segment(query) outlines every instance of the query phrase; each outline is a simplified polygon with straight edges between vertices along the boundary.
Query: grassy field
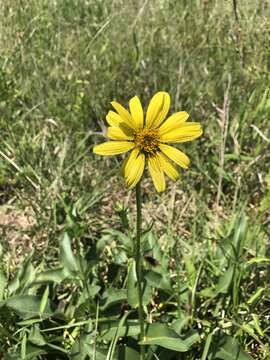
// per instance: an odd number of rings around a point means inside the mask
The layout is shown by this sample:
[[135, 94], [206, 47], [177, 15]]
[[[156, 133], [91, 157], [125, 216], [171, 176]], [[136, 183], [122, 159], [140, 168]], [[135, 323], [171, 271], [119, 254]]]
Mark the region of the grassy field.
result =
[[148, 175], [142, 181], [143, 205], [143, 246], [145, 285], [143, 301], [149, 341], [147, 359], [216, 360], [233, 360], [270, 359], [270, 259], [269, 255], [270, 141], [269, 121], [270, 111], [269, 1], [167, 0], [61, 0], [57, 1], [9, 0], [0, 2], [0, 297], [0, 359], [67, 359], [80, 360], [139, 359], [137, 337], [140, 332], [133, 293], [136, 284], [132, 278], [132, 253], [135, 223], [135, 193], [126, 189], [120, 175], [121, 157], [103, 158], [92, 153], [93, 145], [102, 142], [106, 133], [105, 117], [113, 99], [126, 105], [132, 96], [138, 95], [145, 107], [154, 93], [161, 90], [169, 92], [172, 100], [171, 113], [182, 110], [189, 112], [191, 119], [202, 124], [204, 134], [199, 140], [184, 144], [183, 148], [191, 160], [190, 170], [182, 172], [181, 179], [175, 183], [167, 180], [167, 190], [161, 194], [156, 193]]

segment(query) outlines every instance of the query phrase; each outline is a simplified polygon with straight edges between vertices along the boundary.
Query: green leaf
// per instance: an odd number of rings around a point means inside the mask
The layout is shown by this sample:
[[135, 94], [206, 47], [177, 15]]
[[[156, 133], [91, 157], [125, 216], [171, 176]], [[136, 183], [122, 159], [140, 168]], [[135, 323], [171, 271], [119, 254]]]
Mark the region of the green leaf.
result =
[[120, 243], [125, 246], [128, 247], [131, 245], [132, 245], [131, 238], [126, 235], [122, 232], [114, 229], [107, 229], [106, 232], [114, 236], [119, 242]]
[[[131, 264], [129, 267], [127, 279], [127, 298], [128, 302], [131, 307], [136, 308], [138, 307], [138, 297], [137, 280], [136, 269], [136, 265], [134, 261], [133, 260]], [[143, 283], [142, 281], [142, 287], [143, 295], [142, 302], [145, 306], [149, 304], [151, 300], [152, 296], [152, 287], [148, 281], [144, 281]]]
[[17, 322], [17, 325], [23, 326], [27, 326], [35, 324], [42, 322], [42, 319], [40, 318], [34, 318], [30, 319], [24, 320]]
[[39, 315], [43, 318], [49, 317], [53, 315], [53, 312], [51, 308], [49, 303], [47, 303], [42, 313], [40, 312], [40, 308], [41, 298], [37, 296], [31, 295], [19, 295], [10, 298], [5, 301], [0, 305], [5, 305], [11, 308], [16, 312], [24, 319], [28, 319], [35, 316]]
[[40, 313], [44, 313], [43, 312], [45, 309], [48, 301], [49, 293], [49, 287], [47, 286], [43, 294], [40, 304]]
[[220, 336], [215, 336], [213, 340], [212, 339], [212, 344], [210, 348], [208, 356], [209, 360], [253, 360], [253, 358], [245, 352], [242, 349], [237, 341], [237, 340], [232, 337], [225, 334], [221, 334]]
[[233, 244], [236, 251], [236, 257], [239, 258], [242, 254], [246, 239], [247, 227], [247, 217], [244, 215], [242, 215], [236, 224], [235, 229], [233, 240]]
[[[44, 349], [38, 347], [27, 343], [25, 351], [25, 355], [24, 360], [32, 360], [36, 359], [39, 355], [43, 355], [47, 353]], [[21, 354], [18, 352], [11, 354], [6, 354], [4, 358], [4, 360], [22, 360]]]
[[162, 275], [153, 271], [150, 270], [145, 273], [145, 278], [151, 286], [158, 288], [159, 288], [160, 285], [162, 280]]
[[257, 299], [261, 298], [262, 294], [266, 291], [266, 288], [262, 287], [258, 287], [255, 293], [247, 300], [247, 304], [253, 304]]
[[144, 276], [147, 281], [152, 287], [166, 291], [170, 291], [171, 289], [171, 287], [169, 277], [167, 274], [161, 274], [157, 272], [150, 270], [146, 272], [145, 276]]
[[143, 288], [143, 293], [142, 302], [144, 306], [147, 306], [150, 302], [152, 298], [152, 288], [150, 284], [146, 282], [144, 282], [142, 286]]
[[[85, 316], [85, 311], [89, 312], [89, 307], [93, 302], [94, 297], [97, 295], [101, 287], [97, 285], [90, 285], [86, 288], [84, 288], [80, 294], [78, 294], [79, 297], [77, 302], [75, 306], [71, 305], [70, 310], [73, 315], [73, 316], [78, 317]], [[66, 309], [67, 313], [66, 316], [69, 312], [69, 308]]]
[[169, 350], [170, 349], [165, 349], [160, 347], [160, 348], [155, 349], [155, 357], [153, 357], [153, 360], [179, 360], [179, 358], [176, 358], [176, 356], [175, 351]]
[[[94, 349], [90, 342], [93, 340], [91, 335], [83, 335], [75, 341], [72, 347], [70, 355], [71, 355], [72, 360], [83, 360], [87, 358], [88, 356], [91, 358], [93, 357]], [[104, 358], [105, 360], [105, 356], [104, 354]], [[98, 357], [95, 358], [98, 359]]]
[[58, 269], [54, 269], [46, 271], [39, 273], [35, 276], [35, 282], [42, 283], [49, 283], [51, 282], [59, 284], [63, 281], [68, 277], [68, 272], [63, 268], [56, 268]]
[[270, 263], [270, 259], [265, 257], [255, 257], [247, 261], [246, 265], [260, 264], [269, 263]]
[[188, 324], [191, 319], [191, 316], [184, 316], [181, 318], [177, 319], [172, 322], [171, 327], [178, 335], [181, 335], [182, 331], [187, 324]]
[[131, 348], [123, 345], [124, 346], [119, 346], [118, 359], [121, 360], [140, 360], [140, 356], [138, 352]]
[[112, 360], [115, 358], [114, 353], [115, 355], [116, 345], [118, 340], [121, 335], [121, 330], [125, 329], [124, 328], [124, 325], [128, 316], [130, 312], [126, 312], [118, 322], [118, 326], [117, 327], [113, 338], [110, 344], [108, 352], [106, 358], [106, 360]]
[[129, 305], [133, 308], [137, 308], [138, 306], [138, 298], [137, 285], [136, 266], [135, 261], [132, 261], [132, 262], [129, 267], [127, 281], [127, 298]]
[[[128, 302], [131, 307], [136, 308], [138, 307], [138, 294], [137, 285], [136, 266], [134, 261], [133, 261], [130, 266], [129, 268], [127, 280], [127, 298]], [[143, 295], [143, 305], [148, 305], [151, 300], [152, 294], [152, 287], [149, 281], [144, 282], [142, 285]], [[143, 277], [147, 280], [147, 274]], [[157, 275], [160, 280], [160, 276], [158, 273]]]
[[194, 343], [198, 342], [200, 338], [198, 333], [194, 332], [188, 336], [184, 338], [179, 336], [175, 331], [170, 328], [165, 324], [156, 323], [150, 325], [147, 331], [145, 340], [140, 342], [141, 345], [158, 345], [165, 348], [179, 352], [187, 352], [191, 347]]
[[256, 314], [251, 314], [253, 319], [254, 327], [259, 335], [262, 337], [265, 335], [263, 330], [261, 328], [259, 321], [258, 315]]
[[212, 298], [216, 296], [216, 292], [212, 288], [208, 287], [209, 288], [205, 288], [200, 291], [197, 292], [197, 295], [202, 296], [200, 297]]
[[196, 280], [196, 276], [197, 272], [195, 267], [193, 259], [189, 256], [184, 256], [185, 266], [187, 274], [187, 281], [190, 287], [192, 288], [194, 285]]
[[[124, 325], [119, 329], [119, 335], [120, 337], [129, 336], [137, 336], [140, 332], [140, 327], [138, 321], [139, 320], [126, 320]], [[105, 340], [112, 340], [115, 335], [117, 329], [119, 324], [119, 321], [115, 320], [113, 320], [106, 323], [104, 323], [100, 324], [100, 328], [101, 338]]]
[[125, 266], [128, 258], [127, 257], [126, 251], [122, 249], [116, 247], [112, 249], [113, 262], [118, 265], [120, 265]]
[[23, 289], [26, 285], [34, 280], [34, 276], [35, 272], [33, 267], [31, 263], [31, 260], [33, 255], [33, 251], [31, 251], [27, 257], [25, 259], [20, 266], [20, 267], [12, 281], [10, 281], [8, 288], [8, 290], [9, 294], [13, 294], [17, 292], [17, 290], [23, 290]]
[[99, 308], [103, 311], [108, 308], [120, 303], [122, 303], [127, 300], [127, 291], [124, 289], [108, 288], [104, 293], [102, 299], [102, 304]]
[[131, 247], [130, 246], [132, 243], [130, 238], [123, 233], [117, 230], [111, 229], [107, 229], [106, 228], [105, 233], [98, 241], [96, 245], [97, 249], [98, 252], [101, 253], [107, 245], [111, 244], [113, 240], [116, 240], [118, 244], [122, 245], [123, 246], [127, 249]]
[[207, 336], [204, 346], [203, 354], [202, 355], [201, 360], [207, 360], [207, 358], [209, 351], [210, 346], [212, 342], [213, 334], [214, 333], [209, 333]]
[[71, 275], [75, 275], [78, 271], [78, 265], [75, 257], [72, 251], [71, 245], [71, 241], [69, 235], [65, 232], [60, 242], [60, 252], [59, 259], [63, 267], [68, 270], [68, 271]]
[[218, 283], [216, 287], [216, 292], [217, 294], [220, 293], [226, 294], [228, 291], [232, 281], [234, 273], [234, 266], [232, 266], [222, 274], [219, 279]]
[[21, 356], [22, 360], [25, 360], [26, 354], [27, 337], [27, 336], [28, 335], [24, 334], [21, 344]]
[[88, 288], [84, 288], [82, 292], [79, 294], [79, 298], [77, 303], [77, 307], [85, 303], [89, 306], [89, 301], [95, 297], [98, 293], [101, 288], [99, 285], [96, 285], [92, 284], [94, 285], [89, 285]]
[[158, 267], [160, 268], [161, 267], [163, 271], [163, 272], [167, 273], [168, 266], [169, 262], [169, 258], [167, 254], [161, 249], [160, 244], [153, 232], [150, 232], [144, 236], [145, 240], [143, 240], [143, 245], [142, 243], [143, 249], [143, 253], [145, 254], [150, 253], [154, 259], [158, 261], [159, 263]]
[[3, 271], [0, 268], [0, 301], [2, 300], [4, 296], [4, 292], [6, 285], [7, 281]]
[[37, 325], [32, 326], [30, 330], [29, 336], [28, 337], [28, 341], [35, 345], [39, 346], [43, 346], [47, 344], [45, 340], [40, 331], [39, 325], [35, 324]]

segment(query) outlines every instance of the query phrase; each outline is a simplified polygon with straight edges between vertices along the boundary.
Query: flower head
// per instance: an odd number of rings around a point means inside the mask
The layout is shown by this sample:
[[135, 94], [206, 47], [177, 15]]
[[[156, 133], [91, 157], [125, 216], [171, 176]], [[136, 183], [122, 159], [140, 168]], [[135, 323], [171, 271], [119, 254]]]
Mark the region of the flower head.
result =
[[149, 104], [145, 119], [141, 103], [137, 96], [133, 97], [129, 102], [130, 112], [117, 102], [110, 102], [116, 111], [109, 111], [106, 117], [109, 126], [107, 132], [107, 136], [112, 140], [95, 146], [93, 150], [96, 154], [109, 156], [124, 153], [131, 150], [129, 157], [124, 162], [122, 168], [127, 186], [131, 188], [135, 186], [141, 179], [146, 162], [156, 190], [160, 192], [165, 190], [165, 174], [175, 181], [180, 176], [173, 162], [185, 169], [189, 166], [189, 159], [182, 151], [167, 144], [173, 142], [178, 143], [190, 141], [199, 137], [202, 133], [202, 129], [200, 124], [196, 122], [186, 122], [189, 116], [188, 113], [183, 111], [175, 113], [166, 119], [170, 105], [170, 97], [168, 93], [164, 92], [159, 92], [154, 95]]

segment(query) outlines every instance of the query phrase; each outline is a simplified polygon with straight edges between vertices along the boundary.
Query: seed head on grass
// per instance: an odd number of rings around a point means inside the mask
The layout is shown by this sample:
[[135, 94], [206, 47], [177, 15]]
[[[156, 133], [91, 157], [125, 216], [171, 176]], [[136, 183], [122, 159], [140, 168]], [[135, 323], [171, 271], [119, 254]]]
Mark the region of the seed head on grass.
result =
[[110, 102], [116, 111], [109, 111], [106, 117], [109, 126], [107, 132], [108, 138], [112, 140], [95, 146], [93, 150], [95, 154], [111, 156], [124, 153], [128, 151], [132, 150], [129, 156], [124, 162], [122, 168], [122, 172], [125, 178], [126, 184], [129, 188], [134, 188], [141, 178], [146, 164], [146, 162], [155, 187], [158, 192], [164, 191], [166, 186], [164, 173], [175, 181], [179, 178], [179, 174], [173, 162], [185, 169], [189, 166], [189, 158], [180, 150], [169, 145], [166, 143], [178, 143], [190, 141], [195, 139], [202, 135], [202, 129], [200, 124], [196, 122], [186, 122], [189, 116], [187, 112], [183, 111], [174, 113], [166, 119], [170, 106], [170, 95], [165, 92], [158, 92], [153, 97], [150, 102], [147, 110], [145, 120], [141, 103], [138, 97], [134, 96], [129, 102], [130, 112], [117, 102]]

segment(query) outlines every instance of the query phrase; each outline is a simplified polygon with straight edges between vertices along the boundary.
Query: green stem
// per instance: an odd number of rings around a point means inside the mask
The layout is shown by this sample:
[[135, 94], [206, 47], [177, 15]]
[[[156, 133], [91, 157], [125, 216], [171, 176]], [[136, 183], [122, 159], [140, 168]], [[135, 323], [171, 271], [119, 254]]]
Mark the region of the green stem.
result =
[[91, 296], [88, 280], [86, 276], [86, 275], [83, 264], [80, 248], [80, 242], [78, 237], [76, 237], [77, 254], [79, 262], [79, 265], [80, 277], [82, 281], [84, 287], [86, 288], [88, 296], [88, 303], [89, 315], [90, 317], [91, 309], [91, 304], [90, 302], [92, 297]]
[[[140, 327], [140, 341], [144, 340], [145, 335], [144, 322], [143, 303], [142, 298], [143, 293], [142, 292], [142, 274], [141, 251], [141, 192], [140, 181], [136, 186], [136, 207], [137, 211], [136, 230], [136, 240], [134, 246], [134, 259], [136, 266], [137, 287], [138, 293], [138, 311]], [[140, 360], [145, 360], [145, 349], [142, 344], [140, 347]]]

